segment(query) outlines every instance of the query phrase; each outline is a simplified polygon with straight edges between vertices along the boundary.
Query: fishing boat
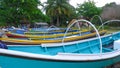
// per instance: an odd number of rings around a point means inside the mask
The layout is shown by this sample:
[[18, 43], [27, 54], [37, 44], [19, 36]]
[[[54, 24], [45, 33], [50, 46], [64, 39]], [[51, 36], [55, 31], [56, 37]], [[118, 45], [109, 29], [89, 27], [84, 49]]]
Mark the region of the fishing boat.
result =
[[26, 32], [26, 34], [30, 34], [31, 32], [35, 33], [33, 32], [47, 32], [55, 31], [59, 32], [57, 31], [62, 32], [64, 32], [66, 28], [60, 28], [56, 26], [53, 25], [49, 26], [48, 23], [42, 22], [38, 22], [40, 23], [35, 23], [34, 26], [34, 28], [30, 28], [30, 32]]
[[[47, 36], [48, 34], [59, 34], [59, 33], [64, 33], [66, 29], [65, 28], [63, 29], [62, 28], [60, 30], [57, 30], [53, 28], [52, 29], [49, 29], [49, 28], [48, 29], [42, 29], [43, 30], [42, 32], [41, 31], [28, 31], [28, 32], [24, 32], [24, 34], [26, 34], [26, 35], [41, 35], [41, 34], [46, 34]], [[80, 30], [71, 29], [71, 30], [69, 30], [69, 32], [76, 32]], [[88, 31], [88, 30], [83, 30], [83, 31]], [[47, 31], [46, 31], [47, 30]], [[44, 31], [44, 32], [43, 31]]]
[[92, 38], [85, 40], [81, 41], [77, 41], [62, 43], [56, 43], [36, 45], [30, 45], [26, 46], [20, 45], [12, 46], [14, 45], [8, 45], [8, 49], [0, 49], [0, 67], [3, 68], [33, 68], [37, 67], [37, 68], [41, 67], [46, 68], [50, 67], [51, 68], [57, 67], [58, 68], [67, 68], [65, 67], [74, 68], [102, 68], [104, 67], [120, 61], [120, 32], [116, 32], [118, 33], [115, 33], [107, 35], [101, 37], [102, 42], [102, 46], [101, 46], [98, 38]]
[[[45, 38], [57, 38], [57, 37], [61, 37], [64, 36], [64, 32], [61, 33], [53, 33], [53, 32], [51, 33], [49, 32], [49, 33], [41, 33], [41, 32], [39, 32], [40, 35], [35, 35], [33, 34], [33, 35], [28, 35], [28, 34], [17, 34], [18, 33], [6, 32], [6, 35], [11, 38], [43, 38], [44, 40]], [[80, 31], [73, 31], [73, 32], [68, 32], [66, 36], [70, 36], [70, 35], [76, 35], [76, 34], [80, 34]], [[89, 31], [88, 30], [85, 30], [85, 31], [81, 31], [82, 34], [89, 34], [89, 33], [92, 33]], [[37, 33], [38, 33], [38, 32]], [[32, 34], [32, 33], [31, 33]], [[40, 34], [41, 33], [41, 34]]]
[[[57, 43], [62, 42], [63, 37], [65, 39], [64, 42], [69, 42], [79, 40], [85, 39], [89, 38], [96, 37], [96, 32], [94, 32], [92, 33], [80, 35], [76, 35], [68, 36], [64, 37], [64, 36], [60, 38], [54, 38], [51, 36], [47, 37], [50, 39], [45, 39], [39, 40], [41, 39], [37, 40], [23, 39], [9, 38], [3, 38], [5, 37], [1, 38], [0, 39], [0, 40], [7, 44], [16, 44], [29, 45], [36, 45], [44, 43]], [[106, 32], [106, 30], [101, 30], [103, 31], [99, 31], [100, 35], [104, 35]], [[50, 38], [48, 37], [52, 37], [52, 39]], [[67, 34], [66, 33], [66, 35], [67, 35]], [[37, 37], [37, 36], [36, 35], [36, 37]], [[38, 37], [39, 37], [39, 36], [38, 35]], [[44, 38], [45, 38], [45, 37], [44, 36]]]
[[13, 26], [5, 29], [7, 29], [7, 31], [13, 32], [11, 33], [23, 34], [24, 34], [24, 32], [28, 31], [28, 30], [20, 28], [17, 28]]

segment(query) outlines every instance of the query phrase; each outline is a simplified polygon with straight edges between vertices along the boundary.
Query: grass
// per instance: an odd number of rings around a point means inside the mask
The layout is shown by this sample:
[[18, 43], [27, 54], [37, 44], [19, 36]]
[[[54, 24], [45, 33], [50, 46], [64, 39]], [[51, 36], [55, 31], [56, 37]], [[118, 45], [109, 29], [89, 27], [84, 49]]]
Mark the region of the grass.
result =
[[107, 29], [107, 34], [120, 31], [120, 27], [108, 27], [110, 28], [105, 28], [106, 31]]

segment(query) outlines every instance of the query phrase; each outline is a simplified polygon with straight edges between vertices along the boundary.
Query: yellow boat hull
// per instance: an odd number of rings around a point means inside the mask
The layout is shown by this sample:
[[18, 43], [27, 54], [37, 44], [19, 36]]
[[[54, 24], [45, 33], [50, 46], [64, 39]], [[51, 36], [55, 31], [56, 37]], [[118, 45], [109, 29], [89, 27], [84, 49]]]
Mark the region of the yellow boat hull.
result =
[[[20, 44], [31, 45], [35, 44], [33, 45], [38, 45], [44, 43], [57, 43], [62, 42], [62, 39], [56, 40], [23, 40], [19, 39], [7, 38], [0, 38], [0, 40], [6, 43], [7, 45], [7, 43], [10, 44]], [[96, 33], [90, 33], [92, 34], [88, 34], [81, 36], [77, 36], [66, 38], [65, 37], [64, 42], [68, 42], [73, 41], [84, 39], [96, 36]], [[104, 35], [106, 32], [106, 30], [101, 31], [100, 32], [99, 31], [100, 35]]]
[[[55, 38], [64, 36], [64, 33], [60, 34], [47, 35], [27, 35], [17, 34], [9, 32], [5, 34], [8, 35], [6, 36], [10, 35], [14, 38], [25, 38], [36, 39], [40, 39], [51, 38]], [[79, 34], [81, 32], [77, 31], [79, 32], [70, 32], [65, 35], [67, 36], [74, 35], [75, 34]], [[86, 31], [81, 31], [83, 32], [87, 32], [89, 30], [84, 30]]]

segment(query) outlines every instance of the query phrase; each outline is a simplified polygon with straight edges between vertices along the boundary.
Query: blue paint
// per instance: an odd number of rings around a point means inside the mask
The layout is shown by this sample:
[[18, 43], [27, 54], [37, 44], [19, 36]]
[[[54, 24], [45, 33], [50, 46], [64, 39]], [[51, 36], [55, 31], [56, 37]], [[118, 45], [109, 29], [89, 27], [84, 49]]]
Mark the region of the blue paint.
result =
[[1, 40], [0, 43], [0, 48], [7, 49], [8, 49], [7, 45], [3, 42]]

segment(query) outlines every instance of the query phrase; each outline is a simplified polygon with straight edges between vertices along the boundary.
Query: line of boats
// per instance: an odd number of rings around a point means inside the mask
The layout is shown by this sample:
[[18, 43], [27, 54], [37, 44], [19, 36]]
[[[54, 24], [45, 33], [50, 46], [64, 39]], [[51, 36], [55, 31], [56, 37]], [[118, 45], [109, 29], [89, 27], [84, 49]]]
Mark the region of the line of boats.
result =
[[[53, 68], [57, 67], [58, 68], [103, 68], [107, 66], [120, 61], [120, 32], [118, 32], [106, 35], [106, 30], [96, 31], [92, 31], [86, 30], [88, 31], [72, 31], [65, 33], [65, 34], [61, 32], [60, 33], [48, 34], [34, 35], [30, 35], [24, 34], [26, 35], [13, 33], [8, 32], [4, 33], [9, 37], [1, 37], [0, 40], [1, 40], [0, 47], [0, 61], [3, 61], [1, 62], [0, 63], [0, 67], [3, 68], [36, 68], [34, 67], [40, 68], [38, 67], [49, 68], [47, 67]], [[87, 22], [89, 21], [83, 20], [76, 20], [78, 21], [73, 21], [76, 22], [83, 21]], [[6, 44], [8, 45], [5, 45]]]
[[[64, 34], [63, 33], [61, 34], [45, 35], [41, 35], [43, 36], [39, 35], [23, 35], [19, 34], [7, 33], [6, 36], [7, 34], [8, 38], [0, 38], [0, 40], [1, 40], [7, 44], [16, 44], [29, 45], [33, 45], [45, 43], [57, 43], [60, 42], [58, 43], [62, 42], [62, 41]], [[96, 33], [95, 32], [86, 31], [82, 32], [80, 35], [79, 32], [73, 32], [67, 33], [65, 38], [64, 42], [69, 42], [77, 40], [80, 40], [92, 37], [95, 37], [96, 35]], [[100, 32], [99, 31], [100, 35], [104, 35], [106, 32], [106, 30], [101, 31]]]

